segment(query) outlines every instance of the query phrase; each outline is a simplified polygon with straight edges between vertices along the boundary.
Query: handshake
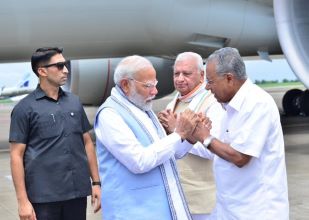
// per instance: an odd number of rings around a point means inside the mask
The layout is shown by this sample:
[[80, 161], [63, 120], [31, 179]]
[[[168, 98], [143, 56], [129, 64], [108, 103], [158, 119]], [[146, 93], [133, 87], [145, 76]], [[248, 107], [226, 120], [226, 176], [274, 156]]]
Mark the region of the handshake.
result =
[[179, 134], [182, 140], [186, 140], [193, 144], [195, 144], [197, 141], [202, 142], [210, 135], [211, 125], [211, 120], [202, 113], [195, 113], [188, 109], [183, 112], [179, 114], [175, 114], [170, 110], [164, 110], [158, 113], [158, 117], [160, 122], [168, 134], [175, 132]]

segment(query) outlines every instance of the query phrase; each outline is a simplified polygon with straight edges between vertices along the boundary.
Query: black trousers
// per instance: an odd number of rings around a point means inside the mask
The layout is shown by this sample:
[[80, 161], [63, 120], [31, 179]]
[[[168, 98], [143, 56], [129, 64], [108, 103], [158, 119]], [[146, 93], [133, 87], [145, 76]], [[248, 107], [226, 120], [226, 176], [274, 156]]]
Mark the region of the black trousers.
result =
[[32, 204], [35, 211], [36, 216], [37, 220], [86, 220], [87, 196], [82, 198], [80, 198], [69, 200], [56, 202], [44, 203], [34, 203]]

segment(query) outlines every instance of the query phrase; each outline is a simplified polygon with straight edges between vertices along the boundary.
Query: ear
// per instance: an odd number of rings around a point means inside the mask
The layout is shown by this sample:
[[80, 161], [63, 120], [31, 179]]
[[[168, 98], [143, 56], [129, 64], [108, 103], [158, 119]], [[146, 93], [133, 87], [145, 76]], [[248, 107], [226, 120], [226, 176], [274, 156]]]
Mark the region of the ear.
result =
[[128, 95], [130, 91], [130, 85], [129, 80], [125, 79], [122, 79], [120, 82], [120, 86], [125, 94], [126, 95]]
[[201, 72], [201, 77], [200, 81], [202, 84], [205, 80], [205, 73], [203, 69]]
[[234, 80], [234, 75], [231, 73], [227, 73], [226, 75], [228, 82], [232, 82], [233, 78]]
[[45, 68], [43, 68], [39, 67], [37, 71], [39, 76], [47, 76], [47, 72]]

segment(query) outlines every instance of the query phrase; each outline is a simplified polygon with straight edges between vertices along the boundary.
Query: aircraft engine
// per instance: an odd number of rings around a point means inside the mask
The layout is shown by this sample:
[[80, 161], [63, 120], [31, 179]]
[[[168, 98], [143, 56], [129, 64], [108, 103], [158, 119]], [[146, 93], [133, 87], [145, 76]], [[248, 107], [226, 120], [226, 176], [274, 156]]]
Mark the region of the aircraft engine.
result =
[[[274, 12], [278, 36], [282, 50], [289, 64], [297, 76], [304, 84], [309, 89], [309, 17], [308, 12], [309, 4], [309, 0], [274, 0]], [[292, 92], [288, 91], [283, 99], [283, 104], [284, 110], [287, 114], [292, 115], [302, 114], [309, 115], [309, 107], [308, 90], [301, 92], [294, 90]]]
[[[95, 59], [73, 60], [70, 63], [70, 70], [69, 79], [63, 89], [70, 91], [74, 93], [80, 97], [81, 101], [84, 105], [92, 105], [97, 106], [101, 104], [110, 94], [111, 89], [114, 85], [113, 76], [116, 66], [122, 58], [113, 58], [109, 59], [106, 58], [102, 59]], [[157, 87], [159, 92], [156, 98], [159, 98], [172, 92], [173, 92], [173, 82], [172, 78], [173, 72], [172, 68], [173, 66], [173, 60], [166, 59], [155, 57], [146, 57], [151, 61], [155, 68], [157, 73], [157, 77], [158, 83]]]

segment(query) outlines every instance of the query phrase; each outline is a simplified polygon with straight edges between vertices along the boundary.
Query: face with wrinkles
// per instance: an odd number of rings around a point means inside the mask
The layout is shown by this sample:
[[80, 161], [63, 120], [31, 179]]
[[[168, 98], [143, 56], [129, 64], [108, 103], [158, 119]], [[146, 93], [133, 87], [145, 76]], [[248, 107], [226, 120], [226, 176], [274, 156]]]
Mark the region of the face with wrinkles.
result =
[[218, 102], [225, 103], [229, 102], [232, 98], [234, 95], [233, 77], [231, 73], [226, 73], [218, 75], [216, 71], [216, 66], [215, 62], [208, 62], [206, 68], [206, 80], [207, 84], [206, 85], [206, 89], [211, 91], [214, 95]]
[[174, 75], [173, 73], [174, 85], [175, 89], [183, 96], [191, 92], [198, 85], [202, 82], [203, 82], [204, 72], [198, 69], [197, 61], [193, 58], [188, 58], [188, 59], [177, 61], [176, 62], [174, 66]]
[[155, 97], [158, 92], [157, 88], [156, 87], [157, 82], [156, 77], [156, 72], [153, 67], [148, 67], [136, 73], [132, 79], [127, 79], [128, 81], [128, 91], [127, 95], [129, 100], [133, 103], [140, 108], [144, 110], [151, 110], [152, 106], [152, 101]]

